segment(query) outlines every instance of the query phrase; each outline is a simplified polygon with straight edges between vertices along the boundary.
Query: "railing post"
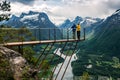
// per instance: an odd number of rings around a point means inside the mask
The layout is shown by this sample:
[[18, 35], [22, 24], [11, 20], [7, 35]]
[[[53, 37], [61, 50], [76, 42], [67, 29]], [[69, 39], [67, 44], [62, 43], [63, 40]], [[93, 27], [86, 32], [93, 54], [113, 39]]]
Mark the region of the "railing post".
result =
[[19, 43], [19, 31], [20, 30], [16, 29], [17, 33], [17, 38]]
[[69, 42], [69, 28], [67, 28], [67, 39]]
[[56, 41], [56, 29], [54, 27], [54, 41]]
[[18, 45], [18, 51], [20, 54], [21, 50], [20, 45]]
[[84, 41], [85, 39], [85, 27], [84, 29]]
[[61, 37], [62, 37], [63, 40], [63, 32], [63, 28], [61, 29], [62, 31], [61, 36], [62, 35]]
[[40, 27], [39, 30], [39, 41], [41, 41], [41, 36]]
[[37, 28], [35, 28], [35, 35], [37, 41]]
[[23, 55], [23, 44], [22, 46], [18, 45], [18, 52]]
[[48, 28], [49, 32], [48, 34], [49, 36], [49, 41], [50, 39], [50, 28]]

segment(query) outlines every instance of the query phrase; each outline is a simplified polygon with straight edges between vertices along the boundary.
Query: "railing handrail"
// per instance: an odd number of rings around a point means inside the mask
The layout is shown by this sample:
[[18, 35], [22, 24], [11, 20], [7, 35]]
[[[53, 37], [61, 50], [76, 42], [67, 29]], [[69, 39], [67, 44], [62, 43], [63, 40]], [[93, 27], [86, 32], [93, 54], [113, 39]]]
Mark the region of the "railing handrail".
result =
[[[0, 28], [0, 30], [2, 30], [7, 33], [4, 42], [5, 40], [6, 43], [11, 42], [13, 41], [6, 40], [8, 39], [6, 38], [8, 37], [8, 38], [10, 37], [8, 36], [7, 35], [8, 34], [10, 33], [9, 32], [11, 33], [15, 31], [19, 31], [20, 29], [20, 32], [13, 33], [16, 34], [20, 40], [16, 40], [18, 39], [15, 37], [13, 37], [14, 41], [15, 39], [17, 43], [18, 42], [24, 38], [23, 42], [24, 41], [33, 41], [32, 38], [28, 37], [30, 38], [23, 36], [25, 35], [24, 32], [21, 31], [24, 30], [22, 31], [27, 30], [31, 32], [30, 35], [31, 33], [31, 37], [35, 38], [33, 39], [37, 41], [40, 40], [38, 41], [47, 40], [55, 40], [53, 41], [67, 39], [69, 42], [70, 39], [74, 39], [77, 40], [77, 38], [76, 34], [72, 33], [72, 29], [70, 28], [26, 28], [22, 27], [24, 28]], [[81, 30], [82, 36], [85, 40], [85, 28]], [[75, 38], [72, 37], [75, 36]], [[8, 31], [10, 30], [12, 30], [10, 31]], [[46, 36], [48, 37], [45, 37]]]
[[65, 29], [68, 30], [73, 28], [61, 28], [57, 27], [53, 28], [26, 28], [22, 27], [24, 28], [20, 27], [22, 28], [0, 28], [1, 29]]

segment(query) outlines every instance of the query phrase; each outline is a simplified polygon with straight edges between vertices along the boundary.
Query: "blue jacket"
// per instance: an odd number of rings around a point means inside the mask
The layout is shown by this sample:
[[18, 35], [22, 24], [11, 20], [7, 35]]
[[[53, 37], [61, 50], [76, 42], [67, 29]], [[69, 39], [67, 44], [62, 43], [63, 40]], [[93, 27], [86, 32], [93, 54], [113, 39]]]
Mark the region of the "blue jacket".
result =
[[76, 25], [74, 23], [72, 27], [71, 27], [73, 32], [77, 31], [76, 30]]

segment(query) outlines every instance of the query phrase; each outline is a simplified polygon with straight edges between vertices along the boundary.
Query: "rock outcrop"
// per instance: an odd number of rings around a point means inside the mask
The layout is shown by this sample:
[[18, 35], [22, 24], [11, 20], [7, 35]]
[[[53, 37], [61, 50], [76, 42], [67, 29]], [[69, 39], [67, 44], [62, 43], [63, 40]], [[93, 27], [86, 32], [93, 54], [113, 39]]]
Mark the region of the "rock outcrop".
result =
[[[13, 71], [13, 76], [15, 80], [22, 80], [22, 79], [24, 76], [25, 75], [29, 74], [30, 76], [29, 72], [30, 74], [30, 70], [31, 72], [32, 70], [28, 64], [25, 58], [22, 57], [21, 54], [13, 50], [9, 49], [5, 47], [0, 47], [0, 54], [1, 52], [4, 57], [5, 55], [5, 57], [8, 61], [11, 68], [12, 73]], [[31, 73], [32, 75], [32, 72]]]

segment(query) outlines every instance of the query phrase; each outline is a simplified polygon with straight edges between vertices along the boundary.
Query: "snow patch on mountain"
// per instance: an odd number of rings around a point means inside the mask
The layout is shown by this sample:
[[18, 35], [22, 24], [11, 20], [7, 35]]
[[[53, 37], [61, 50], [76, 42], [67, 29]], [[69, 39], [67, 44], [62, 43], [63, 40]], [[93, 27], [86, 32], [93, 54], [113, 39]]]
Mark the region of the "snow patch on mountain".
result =
[[12, 27], [19, 28], [25, 26], [23, 27], [34, 28], [55, 28], [56, 27], [50, 20], [47, 14], [43, 12], [39, 12], [29, 11], [28, 13], [24, 13], [24, 12], [18, 17], [14, 15], [12, 15], [12, 16], [9, 20], [4, 22], [0, 22], [0, 26], [1, 25], [3, 24], [8, 25]]
[[92, 26], [90, 25], [97, 22], [97, 20], [96, 19], [88, 18], [84, 18], [86, 19], [82, 19], [84, 20], [80, 22], [80, 24], [84, 24], [86, 26], [84, 27]]
[[33, 15], [27, 15], [22, 18], [21, 19], [20, 21], [28, 20], [32, 20], [36, 21], [40, 19], [38, 19], [39, 14], [35, 14]]
[[120, 15], [120, 9], [117, 10], [112, 14], [115, 15], [117, 14]]
[[88, 21], [92, 23], [98, 22], [96, 21], [98, 20], [93, 19], [85, 19]]

